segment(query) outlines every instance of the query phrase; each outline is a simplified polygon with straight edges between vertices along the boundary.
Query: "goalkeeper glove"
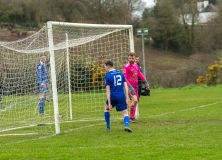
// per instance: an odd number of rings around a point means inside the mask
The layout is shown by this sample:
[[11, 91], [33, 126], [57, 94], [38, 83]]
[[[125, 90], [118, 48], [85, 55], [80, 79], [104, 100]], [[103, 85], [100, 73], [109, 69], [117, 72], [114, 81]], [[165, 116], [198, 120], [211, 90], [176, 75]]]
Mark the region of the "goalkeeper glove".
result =
[[135, 95], [135, 91], [133, 87], [131, 85], [129, 86], [130, 92], [132, 95]]
[[149, 89], [149, 84], [147, 80], [145, 83], [147, 89], [148, 87]]

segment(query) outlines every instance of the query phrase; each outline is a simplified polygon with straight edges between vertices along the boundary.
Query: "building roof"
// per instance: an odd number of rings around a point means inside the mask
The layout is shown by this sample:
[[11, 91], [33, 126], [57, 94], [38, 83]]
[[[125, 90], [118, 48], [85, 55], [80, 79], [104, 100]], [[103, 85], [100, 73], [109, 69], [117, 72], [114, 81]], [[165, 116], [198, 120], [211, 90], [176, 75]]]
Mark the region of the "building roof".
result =
[[203, 12], [216, 12], [218, 10], [217, 7], [213, 6], [215, 5], [210, 4], [205, 8], [204, 8]]

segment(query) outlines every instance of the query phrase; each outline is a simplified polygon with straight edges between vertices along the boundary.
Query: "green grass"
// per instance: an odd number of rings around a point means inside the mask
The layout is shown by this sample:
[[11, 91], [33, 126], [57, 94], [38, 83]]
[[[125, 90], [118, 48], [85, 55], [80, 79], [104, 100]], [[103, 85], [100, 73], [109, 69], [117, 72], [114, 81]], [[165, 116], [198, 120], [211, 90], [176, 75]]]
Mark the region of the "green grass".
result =
[[[61, 123], [61, 134], [44, 137], [39, 137], [34, 135], [18, 136], [0, 136], [0, 143], [1, 149], [0, 151], [1, 159], [27, 159], [29, 160], [36, 159], [70, 160], [68, 159], [87, 160], [129, 160], [133, 159], [140, 160], [182, 160], [209, 160], [222, 159], [222, 141], [221, 137], [222, 129], [221, 124], [222, 120], [221, 116], [222, 110], [222, 98], [221, 94], [222, 86], [212, 87], [191, 85], [183, 88], [171, 89], [164, 89], [162, 88], [151, 90], [151, 97], [142, 96], [140, 100], [140, 117], [137, 123], [129, 125], [135, 131], [132, 133], [128, 133], [123, 130], [123, 124], [122, 119], [112, 119], [112, 114], [116, 114], [114, 109], [111, 113], [111, 132], [105, 132], [105, 124], [103, 120], [86, 121]], [[101, 110], [101, 116], [97, 119], [103, 119], [103, 110]]]

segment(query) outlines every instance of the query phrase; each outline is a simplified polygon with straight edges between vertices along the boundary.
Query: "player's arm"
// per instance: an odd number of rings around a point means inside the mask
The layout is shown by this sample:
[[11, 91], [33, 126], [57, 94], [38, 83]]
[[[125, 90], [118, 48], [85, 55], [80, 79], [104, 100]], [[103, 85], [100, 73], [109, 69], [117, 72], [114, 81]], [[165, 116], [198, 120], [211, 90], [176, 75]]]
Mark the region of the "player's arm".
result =
[[123, 72], [124, 76], [126, 80], [128, 86], [130, 86], [131, 85], [128, 80], [128, 74], [127, 69], [124, 65]]
[[149, 83], [148, 82], [141, 72], [138, 70], [138, 75], [140, 79], [141, 77], [141, 79], [145, 84], [148, 89], [149, 87]]
[[124, 65], [123, 72], [124, 76], [126, 80], [127, 85], [129, 88], [131, 94], [134, 95], [135, 94], [135, 90], [132, 86], [128, 80], [128, 71], [126, 67]]
[[40, 85], [42, 83], [41, 70], [41, 66], [38, 65], [37, 68], [37, 81]]
[[106, 87], [106, 94], [108, 102], [108, 106], [111, 111], [112, 109], [111, 101], [110, 94], [110, 86], [108, 84]]
[[127, 82], [124, 82], [124, 86], [126, 98], [126, 101], [127, 105], [131, 106], [130, 105], [129, 93], [128, 89]]

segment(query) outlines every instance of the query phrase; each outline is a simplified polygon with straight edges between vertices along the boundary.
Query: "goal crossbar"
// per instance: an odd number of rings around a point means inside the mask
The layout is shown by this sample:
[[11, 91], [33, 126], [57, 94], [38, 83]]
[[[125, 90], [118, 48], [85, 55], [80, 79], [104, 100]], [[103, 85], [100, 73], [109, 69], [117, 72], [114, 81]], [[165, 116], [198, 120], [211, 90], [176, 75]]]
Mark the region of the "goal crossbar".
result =
[[91, 24], [79, 23], [75, 23], [61, 22], [50, 21], [46, 23], [48, 24], [47, 25], [48, 27], [51, 22], [51, 25], [55, 25], [68, 26], [78, 27], [89, 28], [105, 28], [120, 29], [132, 29], [132, 25], [121, 25], [105, 24]]

